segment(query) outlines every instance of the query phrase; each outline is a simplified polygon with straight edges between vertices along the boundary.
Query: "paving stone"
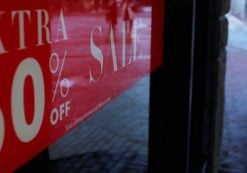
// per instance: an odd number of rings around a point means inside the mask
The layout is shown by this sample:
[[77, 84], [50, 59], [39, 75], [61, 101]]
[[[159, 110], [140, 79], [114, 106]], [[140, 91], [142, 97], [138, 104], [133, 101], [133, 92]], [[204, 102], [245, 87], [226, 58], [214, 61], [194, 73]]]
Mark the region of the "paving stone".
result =
[[149, 77], [146, 77], [118, 98], [114, 100], [107, 106], [76, 128], [72, 130], [69, 134], [50, 147], [51, 163], [50, 173], [54, 173], [102, 173], [140, 173], [145, 171], [147, 167], [147, 162], [148, 126], [148, 104], [149, 82]]

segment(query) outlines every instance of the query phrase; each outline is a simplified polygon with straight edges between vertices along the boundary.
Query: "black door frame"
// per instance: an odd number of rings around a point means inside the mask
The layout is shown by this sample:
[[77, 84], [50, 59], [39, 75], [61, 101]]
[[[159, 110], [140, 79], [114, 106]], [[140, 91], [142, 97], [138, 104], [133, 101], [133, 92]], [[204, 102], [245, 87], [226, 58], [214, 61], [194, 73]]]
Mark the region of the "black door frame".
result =
[[225, 15], [229, 8], [230, 0], [210, 0], [206, 1], [202, 0], [165, 0], [164, 54], [164, 64], [156, 71], [151, 75], [150, 120], [149, 161], [149, 173], [169, 172], [178, 173], [216, 173], [218, 164], [219, 153], [221, 141], [224, 98], [224, 84], [226, 53], [227, 36], [228, 32], [227, 27], [227, 22]]
[[151, 74], [150, 108], [150, 114], [149, 163], [149, 173], [169, 172], [178, 173], [185, 173], [188, 171], [189, 149], [190, 128], [191, 106], [191, 96], [193, 66], [194, 26], [194, 22], [195, 2], [192, 0], [165, 0], [165, 24], [164, 31], [165, 35], [164, 40], [164, 63], [158, 70]]

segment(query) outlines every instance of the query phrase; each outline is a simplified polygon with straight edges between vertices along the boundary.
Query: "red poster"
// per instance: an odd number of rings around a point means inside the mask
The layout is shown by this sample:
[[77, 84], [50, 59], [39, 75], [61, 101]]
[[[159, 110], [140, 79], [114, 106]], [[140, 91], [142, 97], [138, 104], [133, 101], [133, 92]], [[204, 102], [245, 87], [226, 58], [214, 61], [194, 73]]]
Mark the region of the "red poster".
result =
[[[103, 4], [97, 3], [102, 1], [89, 0], [69, 1], [65, 0], [61, 1], [49, 0], [38, 1], [22, 0], [0, 0], [0, 7], [0, 113], [0, 173], [11, 172], [18, 168], [69, 131], [101, 108], [150, 72], [151, 52], [151, 40], [159, 45], [156, 50], [153, 42], [152, 49], [158, 57], [151, 57], [156, 67], [160, 64], [161, 40], [157, 34], [151, 39], [152, 27], [162, 32], [160, 24], [163, 11], [160, 11], [161, 17], [152, 21], [152, 11], [158, 10], [163, 1], [152, 5], [149, 0], [137, 2], [117, 1], [113, 0]], [[132, 11], [128, 10], [131, 6]]]

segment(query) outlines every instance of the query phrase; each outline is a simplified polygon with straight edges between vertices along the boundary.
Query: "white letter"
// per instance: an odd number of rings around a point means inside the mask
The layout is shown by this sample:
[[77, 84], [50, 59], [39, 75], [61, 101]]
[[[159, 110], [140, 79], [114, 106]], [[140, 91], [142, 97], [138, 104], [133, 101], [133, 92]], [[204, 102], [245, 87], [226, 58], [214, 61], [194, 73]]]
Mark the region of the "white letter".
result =
[[[137, 60], [142, 58], [142, 49], [140, 50], [140, 54], [137, 58], [137, 45], [140, 40], [139, 39], [140, 37], [137, 31], [137, 28], [138, 24], [136, 24], [135, 26], [134, 24], [133, 31], [134, 38], [133, 49], [133, 57], [130, 57], [128, 64], [128, 65]], [[141, 22], [141, 21], [137, 19], [136, 22]], [[132, 60], [133, 58], [133, 62]]]
[[57, 124], [59, 116], [59, 114], [58, 109], [54, 108], [53, 109], [51, 112], [50, 117], [50, 122], [53, 126]]
[[117, 64], [116, 52], [115, 47], [114, 35], [113, 30], [112, 24], [111, 26], [110, 35], [111, 47], [112, 53], [113, 67], [115, 73], [118, 69]]
[[[47, 43], [51, 43], [50, 36], [50, 31], [48, 26], [49, 22], [49, 15], [47, 11], [43, 9], [39, 9], [41, 10], [36, 10], [37, 14], [37, 21], [38, 37], [38, 41], [37, 46], [43, 45], [44, 44], [43, 41], [43, 37], [42, 32], [43, 28], [45, 30], [46, 38]], [[44, 22], [43, 24], [42, 17], [42, 12], [44, 15]]]
[[19, 48], [17, 49], [21, 50], [26, 48], [25, 41], [25, 26], [24, 19], [25, 15], [24, 17], [25, 13], [28, 17], [30, 23], [30, 11], [28, 10], [21, 10], [19, 11], [13, 11], [12, 14], [12, 24], [14, 23], [14, 19], [16, 15], [18, 15], [19, 27]]
[[122, 67], [125, 67], [126, 65], [126, 21], [123, 21], [123, 25], [122, 36]]
[[[20, 141], [25, 142], [29, 142], [33, 140], [38, 134], [41, 128], [43, 121], [44, 117], [45, 101], [45, 96], [44, 79], [42, 70], [40, 64], [34, 58], [30, 57], [25, 59], [20, 63], [15, 72], [12, 85], [11, 104], [12, 116], [12, 120], [14, 127], [15, 132]], [[24, 100], [25, 96], [24, 92], [25, 84], [26, 79], [29, 75], [32, 79], [34, 91], [34, 106], [33, 119], [31, 123], [27, 123], [26, 118], [25, 108], [25, 104]]]
[[70, 109], [70, 101], [68, 101], [65, 103], [66, 107], [66, 115], [65, 115], [67, 118], [68, 114], [68, 113]]
[[[1, 37], [0, 39], [0, 54], [8, 53], [6, 52], [8, 51], [6, 51], [2, 42]], [[0, 20], [2, 15], [2, 14], [6, 13], [4, 11], [0, 11]]]
[[59, 41], [58, 39], [58, 35], [61, 31], [63, 35], [63, 40], [67, 40], [68, 38], [66, 27], [63, 13], [63, 11], [61, 8], [60, 14], [60, 18], [59, 25], [56, 36], [56, 42]]
[[[103, 54], [101, 50], [96, 46], [93, 40], [93, 38], [94, 30], [97, 29], [99, 30], [101, 36], [101, 27], [94, 27], [92, 30], [91, 34], [90, 45], [90, 49], [93, 57], [98, 61], [99, 61], [100, 65], [101, 65], [101, 69], [100, 71], [99, 78], [102, 74], [103, 68]], [[92, 74], [91, 68], [90, 70], [90, 82], [94, 81], [98, 81], [96, 80], [95, 80]]]
[[3, 114], [0, 108], [0, 151], [1, 151], [4, 140], [5, 132], [5, 127], [4, 123]]
[[0, 40], [0, 54], [8, 53], [7, 52], [5, 49], [1, 39]]
[[63, 115], [65, 112], [65, 104], [61, 104], [60, 107], [60, 121], [64, 120], [63, 119]]
[[[138, 22], [142, 23], [141, 22], [141, 20], [139, 19], [136, 20], [137, 24], [135, 25], [134, 25], [133, 29], [135, 38], [134, 41], [133, 48], [134, 56], [133, 60], [134, 59], [133, 61], [136, 61], [137, 59], [137, 43], [140, 41], [139, 38], [140, 37], [137, 31], [137, 26], [139, 25]], [[140, 54], [138, 58], [139, 59], [141, 59], [142, 54], [142, 50], [141, 48]]]

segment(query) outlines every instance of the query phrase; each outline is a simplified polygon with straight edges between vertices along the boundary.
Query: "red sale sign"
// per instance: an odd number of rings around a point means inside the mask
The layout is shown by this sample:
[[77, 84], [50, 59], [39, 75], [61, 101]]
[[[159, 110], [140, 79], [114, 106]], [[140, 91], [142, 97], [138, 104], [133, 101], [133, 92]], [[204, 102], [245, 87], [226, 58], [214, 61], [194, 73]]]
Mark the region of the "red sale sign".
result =
[[51, 0], [37, 1], [21, 0], [17, 1], [11, 0], [1, 0], [0, 5], [0, 109], [0, 173], [12, 172], [40, 152], [105, 105], [150, 72], [151, 46], [152, 17], [152, 10], [163, 2], [151, 5], [150, 1], [137, 3], [125, 0], [119, 1], [111, 0], [103, 4], [95, 0], [83, 1], [57, 1]]

